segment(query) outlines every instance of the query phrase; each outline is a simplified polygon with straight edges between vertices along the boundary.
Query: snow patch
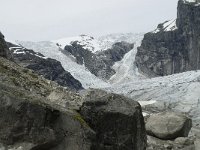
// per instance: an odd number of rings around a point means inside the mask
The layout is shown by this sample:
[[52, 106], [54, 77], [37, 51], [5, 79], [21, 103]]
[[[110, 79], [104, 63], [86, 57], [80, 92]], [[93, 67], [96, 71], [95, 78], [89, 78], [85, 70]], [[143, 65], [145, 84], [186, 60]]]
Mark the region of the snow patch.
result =
[[64, 49], [66, 47], [64, 46], [70, 45], [74, 42], [76, 42], [80, 45], [84, 47], [83, 48], [88, 50], [94, 53], [100, 51], [101, 51], [101, 47], [100, 46], [99, 41], [90, 36], [85, 35], [82, 35], [73, 37], [65, 38], [64, 38], [52, 41], [53, 42], [57, 44], [60, 48]]
[[153, 33], [157, 33], [161, 31], [168, 32], [169, 31], [173, 31], [177, 29], [178, 29], [176, 25], [176, 19], [174, 20], [167, 21], [162, 24], [162, 28], [158, 28], [153, 31]]
[[148, 101], [138, 101], [142, 107], [143, 106], [144, 106], [153, 104], [157, 102], [156, 100], [152, 100]]

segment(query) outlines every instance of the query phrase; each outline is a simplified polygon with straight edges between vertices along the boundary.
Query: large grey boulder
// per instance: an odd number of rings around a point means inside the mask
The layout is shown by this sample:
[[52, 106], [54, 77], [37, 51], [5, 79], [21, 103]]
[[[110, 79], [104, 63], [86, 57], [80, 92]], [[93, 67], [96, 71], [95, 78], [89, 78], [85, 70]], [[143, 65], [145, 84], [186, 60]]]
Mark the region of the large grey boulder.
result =
[[147, 135], [148, 134], [157, 137], [161, 139], [174, 139], [178, 137], [187, 137], [190, 130], [192, 126], [192, 120], [187, 117], [184, 115], [179, 113], [169, 112], [163, 112], [161, 113], [155, 114], [150, 116], [147, 121], [146, 126]]
[[99, 90], [92, 90], [87, 93], [85, 97], [85, 101], [80, 109], [80, 113], [88, 124], [96, 133], [96, 140], [92, 148], [94, 150], [146, 150], [146, 135], [144, 121], [142, 114], [141, 108], [138, 102], [132, 100], [116, 94], [109, 93]]

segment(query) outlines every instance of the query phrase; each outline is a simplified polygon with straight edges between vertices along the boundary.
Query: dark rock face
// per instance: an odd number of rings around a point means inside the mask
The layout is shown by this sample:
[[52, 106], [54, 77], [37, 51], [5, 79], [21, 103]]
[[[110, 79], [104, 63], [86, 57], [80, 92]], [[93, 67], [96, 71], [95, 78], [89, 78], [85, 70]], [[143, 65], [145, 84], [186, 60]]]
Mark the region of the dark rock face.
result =
[[9, 51], [8, 47], [4, 39], [4, 37], [2, 33], [0, 31], [0, 56], [8, 59], [11, 59], [11, 55]]
[[113, 64], [117, 61], [120, 61], [126, 53], [130, 51], [133, 47], [133, 44], [131, 44], [124, 42], [119, 42], [113, 45], [112, 48], [105, 51], [94, 53], [93, 53], [87, 49], [84, 49], [82, 45], [79, 45], [77, 41], [75, 41], [70, 45], [65, 46], [65, 50], [73, 55], [76, 59], [78, 64], [84, 64], [88, 70], [96, 76], [101, 78], [104, 79], [109, 79], [113, 74], [114, 76], [115, 72], [112, 68]]
[[[79, 114], [75, 111], [79, 106], [78, 101], [81, 101], [81, 97], [75, 93], [68, 91], [54, 83], [55, 82], [49, 83], [48, 81], [27, 69], [25, 69], [18, 65], [0, 57], [0, 126], [0, 145], [10, 146], [15, 147], [16, 144], [20, 145], [22, 150], [70, 150], [74, 149], [79, 150], [88, 150], [91, 146], [91, 140], [96, 134], [89, 128]], [[27, 143], [25, 148], [23, 143]]]
[[28, 68], [29, 69], [34, 70], [37, 74], [41, 75], [47, 79], [57, 82], [60, 85], [65, 87], [69, 87], [69, 89], [74, 90], [79, 90], [83, 89], [83, 88], [80, 82], [73, 77], [69, 72], [65, 71], [60, 62], [56, 60], [49, 58], [45, 58], [42, 54], [34, 52], [33, 50], [29, 50], [18, 46], [17, 47], [13, 45], [10, 43], [8, 43], [9, 46], [15, 61], [16, 62], [24, 67]]
[[[5, 149], [9, 147], [14, 150], [20, 147], [21, 150], [96, 150], [100, 149], [105, 150], [107, 149], [112, 150], [118, 149], [129, 150], [145, 150], [146, 146], [146, 136], [143, 118], [140, 105], [136, 102], [129, 100], [122, 96], [113, 94], [109, 94], [103, 91], [96, 92], [83, 99], [80, 95], [65, 89], [54, 82], [50, 82], [44, 78], [21, 66], [4, 58], [0, 57], [0, 139], [0, 148]], [[22, 50], [16, 51], [16, 53], [21, 51]], [[83, 100], [85, 102], [82, 106]], [[80, 115], [77, 111], [80, 111]]]
[[115, 149], [122, 150], [146, 150], [146, 137], [144, 121], [142, 114], [140, 105], [136, 102], [119, 95], [113, 94], [109, 94], [103, 91], [99, 90], [91, 90], [86, 96], [85, 101], [80, 109], [80, 113], [89, 125], [96, 133], [96, 140], [93, 144], [92, 149], [95, 150], [117, 150]]
[[149, 76], [162, 76], [187, 71], [200, 69], [200, 28], [200, 6], [193, 3], [186, 3], [182, 0], [179, 0], [178, 5], [178, 14], [176, 22], [177, 29], [169, 30], [171, 31], [166, 31], [162, 30], [162, 24], [158, 25], [159, 32], [151, 32], [146, 34], [143, 39], [142, 44], [138, 49], [138, 52], [136, 56], [136, 63], [140, 71], [144, 73]]
[[[0, 109], [1, 113], [0, 114], [0, 142], [6, 145], [13, 145], [17, 143], [21, 143], [25, 142], [28, 143], [32, 143], [31, 150], [64, 150], [62, 149], [71, 150], [71, 149], [82, 150], [82, 149], [86, 150], [90, 149], [90, 138], [95, 135], [89, 128], [83, 125], [77, 119], [76, 121], [76, 116], [72, 117], [65, 114], [57, 110], [36, 104], [20, 100], [19, 98], [10, 97], [2, 91], [0, 91], [0, 105], [1, 103]], [[29, 150], [25, 148], [24, 150]]]

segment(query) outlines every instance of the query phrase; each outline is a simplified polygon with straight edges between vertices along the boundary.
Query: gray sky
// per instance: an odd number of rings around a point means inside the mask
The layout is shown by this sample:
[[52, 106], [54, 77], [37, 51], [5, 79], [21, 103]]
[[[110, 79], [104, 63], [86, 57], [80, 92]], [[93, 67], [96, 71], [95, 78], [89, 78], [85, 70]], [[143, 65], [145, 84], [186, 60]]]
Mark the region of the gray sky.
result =
[[176, 18], [177, 0], [0, 0], [0, 29], [7, 39], [18, 40], [31, 40], [35, 41], [44, 40], [52, 40], [65, 37], [83, 34], [93, 35], [94, 37], [111, 33], [132, 32], [147, 32], [156, 28], [157, 24], [167, 20]]

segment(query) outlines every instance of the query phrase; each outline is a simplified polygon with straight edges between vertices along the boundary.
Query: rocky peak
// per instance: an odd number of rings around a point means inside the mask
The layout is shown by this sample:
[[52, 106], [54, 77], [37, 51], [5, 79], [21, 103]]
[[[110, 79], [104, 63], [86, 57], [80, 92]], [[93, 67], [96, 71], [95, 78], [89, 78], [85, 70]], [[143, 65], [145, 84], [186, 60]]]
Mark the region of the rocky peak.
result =
[[198, 5], [198, 1], [189, 1], [179, 0], [178, 4], [178, 8], [177, 19], [173, 21], [169, 22], [169, 21], [159, 25], [157, 29], [152, 32], [145, 34], [143, 41], [141, 45], [138, 49], [138, 52], [136, 56], [136, 63], [140, 71], [144, 73], [149, 76], [159, 76], [168, 75], [181, 72], [200, 69], [200, 9], [200, 5]]

